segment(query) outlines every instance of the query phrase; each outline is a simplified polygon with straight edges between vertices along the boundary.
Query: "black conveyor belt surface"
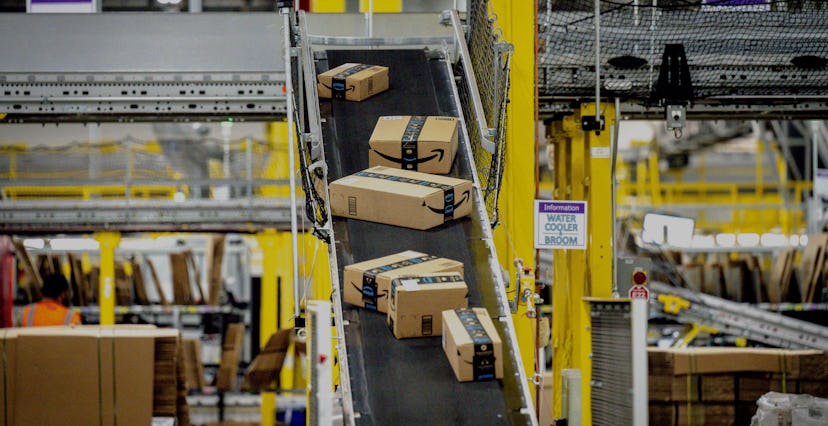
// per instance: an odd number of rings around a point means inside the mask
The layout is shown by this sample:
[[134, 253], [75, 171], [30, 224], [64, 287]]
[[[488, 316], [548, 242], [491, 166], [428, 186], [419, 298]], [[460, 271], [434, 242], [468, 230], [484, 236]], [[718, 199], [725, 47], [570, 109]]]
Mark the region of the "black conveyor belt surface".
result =
[[[350, 323], [345, 327], [355, 413], [359, 413], [356, 424], [373, 425], [426, 425], [445, 424], [484, 425], [520, 423], [526, 420], [514, 411], [522, 405], [518, 397], [507, 397], [503, 389], [514, 386], [514, 381], [469, 383], [458, 383], [442, 350], [440, 337], [398, 340], [390, 332], [384, 314], [362, 310], [343, 303], [344, 317]], [[321, 71], [349, 62], [383, 65], [390, 68], [391, 87], [388, 91], [361, 102], [321, 100], [325, 146], [331, 181], [368, 167], [368, 140], [378, 117], [385, 115], [458, 115], [450, 84], [450, 76], [443, 62], [428, 59], [423, 50], [332, 50], [327, 52], [327, 60], [317, 64]], [[481, 239], [481, 222], [473, 215], [427, 231], [421, 231], [343, 218], [334, 218], [340, 279], [345, 265], [407, 250], [414, 250], [463, 261], [470, 294], [470, 306], [486, 306], [490, 312], [497, 312], [487, 250]], [[468, 179], [472, 176], [465, 146], [461, 144], [452, 172], [454, 176]], [[508, 357], [504, 356], [505, 374], [515, 376]]]

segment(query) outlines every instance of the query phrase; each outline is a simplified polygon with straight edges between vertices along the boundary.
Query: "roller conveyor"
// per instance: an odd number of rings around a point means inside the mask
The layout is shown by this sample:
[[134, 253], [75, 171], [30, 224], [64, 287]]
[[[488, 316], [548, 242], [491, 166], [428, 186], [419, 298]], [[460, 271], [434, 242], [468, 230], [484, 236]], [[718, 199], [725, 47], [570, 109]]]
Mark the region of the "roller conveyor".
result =
[[[442, 350], [440, 337], [398, 340], [390, 332], [384, 314], [363, 310], [343, 303], [343, 315], [354, 416], [356, 424], [471, 424], [525, 424], [533, 422], [520, 391], [526, 376], [517, 371], [513, 346], [504, 341], [504, 379], [500, 381], [469, 383], [458, 383]], [[368, 168], [368, 140], [378, 117], [385, 115], [460, 115], [450, 71], [444, 60], [429, 58], [425, 50], [331, 50], [317, 64], [317, 70], [322, 71], [350, 62], [384, 65], [390, 67], [391, 89], [362, 102], [319, 100], [329, 180], [333, 180]], [[334, 231], [340, 280], [345, 265], [407, 250], [415, 250], [464, 262], [470, 305], [486, 307], [503, 338], [508, 334], [506, 323], [497, 320], [502, 314], [490, 263], [491, 253], [484, 240], [487, 223], [474, 208], [472, 216], [454, 221], [427, 231], [421, 231], [343, 218], [334, 218]], [[474, 171], [467, 144], [461, 140], [451, 176], [472, 180]]]

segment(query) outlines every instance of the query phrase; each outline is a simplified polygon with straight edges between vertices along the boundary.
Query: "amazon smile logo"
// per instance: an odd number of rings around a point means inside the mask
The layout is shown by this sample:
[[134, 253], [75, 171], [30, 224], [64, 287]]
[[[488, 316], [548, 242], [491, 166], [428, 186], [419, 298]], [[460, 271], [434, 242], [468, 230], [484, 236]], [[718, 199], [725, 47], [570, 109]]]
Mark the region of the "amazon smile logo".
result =
[[470, 190], [465, 190], [460, 200], [456, 203], [452, 203], [454, 197], [452, 192], [451, 196], [445, 198], [445, 208], [435, 208], [430, 206], [424, 201], [422, 205], [426, 207], [433, 212], [439, 214], [447, 215], [451, 215], [465, 202], [469, 200], [470, 196]]
[[444, 149], [435, 149], [431, 150], [432, 155], [426, 157], [420, 158], [413, 157], [413, 158], [404, 157], [398, 158], [382, 153], [374, 149], [369, 148], [382, 158], [395, 163], [400, 164], [419, 164], [427, 162], [437, 158], [438, 163], [442, 161], [444, 157], [445, 151]]

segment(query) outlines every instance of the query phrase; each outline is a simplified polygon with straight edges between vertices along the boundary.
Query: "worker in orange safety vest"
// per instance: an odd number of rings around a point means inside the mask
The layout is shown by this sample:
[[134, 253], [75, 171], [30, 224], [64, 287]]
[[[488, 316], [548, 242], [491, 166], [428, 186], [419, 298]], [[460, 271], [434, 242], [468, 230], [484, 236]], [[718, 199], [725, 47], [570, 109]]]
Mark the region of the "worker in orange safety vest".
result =
[[81, 320], [80, 315], [76, 313], [64, 306], [69, 294], [69, 283], [63, 275], [59, 274], [50, 274], [44, 278], [42, 291], [44, 299], [39, 302], [30, 304], [24, 307], [20, 320], [21, 327], [44, 326], [75, 325], [79, 324]]

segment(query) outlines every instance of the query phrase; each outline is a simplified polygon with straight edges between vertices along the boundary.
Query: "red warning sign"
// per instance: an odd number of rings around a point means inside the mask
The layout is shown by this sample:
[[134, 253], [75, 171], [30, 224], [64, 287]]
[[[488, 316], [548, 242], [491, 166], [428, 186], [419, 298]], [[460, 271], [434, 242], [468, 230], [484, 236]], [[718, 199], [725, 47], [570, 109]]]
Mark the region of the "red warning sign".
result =
[[639, 285], [635, 285], [630, 288], [629, 293], [629, 299], [640, 299], [649, 300], [649, 291], [646, 286]]

